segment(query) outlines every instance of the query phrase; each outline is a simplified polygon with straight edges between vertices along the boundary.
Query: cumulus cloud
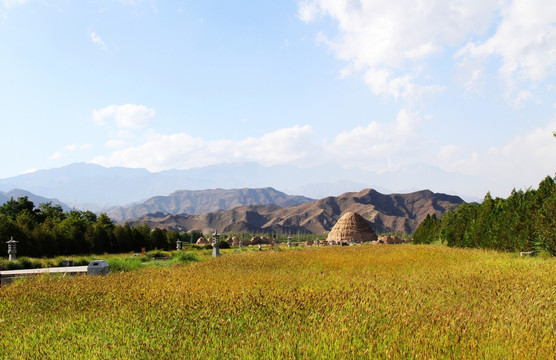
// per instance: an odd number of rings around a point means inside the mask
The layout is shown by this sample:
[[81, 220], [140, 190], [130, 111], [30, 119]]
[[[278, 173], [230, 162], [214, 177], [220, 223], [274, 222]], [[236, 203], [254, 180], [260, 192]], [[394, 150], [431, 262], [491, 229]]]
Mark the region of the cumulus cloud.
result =
[[[534, 82], [540, 81], [555, 73], [556, 57], [556, 2], [549, 0], [515, 0], [510, 2], [505, 2], [501, 9], [501, 20], [492, 36], [484, 41], [469, 41], [456, 55], [463, 63], [479, 59], [485, 61], [486, 58], [493, 56], [500, 60], [499, 73], [507, 85], [507, 96], [519, 103], [523, 101], [523, 91], [519, 90], [523, 82], [529, 81]], [[480, 69], [481, 62], [476, 64], [475, 69]]]
[[63, 151], [70, 152], [80, 150], [88, 150], [92, 148], [92, 145], [90, 144], [69, 144], [71, 145], [67, 145], [62, 148]]
[[466, 90], [478, 92], [486, 80], [484, 70], [487, 60], [491, 58], [500, 61], [498, 71], [505, 85], [507, 99], [518, 108], [533, 98], [524, 87], [526, 82], [539, 82], [556, 72], [556, 2], [552, 0], [470, 0], [443, 1], [429, 0], [416, 1], [408, 0], [395, 1], [367, 0], [302, 0], [298, 6], [298, 18], [307, 23], [317, 22], [320, 18], [327, 17], [336, 22], [336, 35], [325, 35], [322, 31], [318, 36], [318, 41], [324, 44], [340, 59], [348, 63], [341, 73], [343, 77], [358, 72], [374, 94], [413, 100], [444, 90], [443, 79], [430, 78], [432, 73], [424, 61], [444, 57], [450, 61], [458, 61], [458, 80]]
[[99, 35], [98, 35], [94, 32], [90, 31], [89, 34], [91, 41], [101, 49], [101, 50], [106, 51], [107, 51], [107, 48], [105, 43]]
[[379, 171], [391, 170], [395, 164], [409, 163], [417, 153], [423, 155], [422, 146], [425, 141], [418, 133], [418, 129], [423, 120], [419, 115], [403, 108], [397, 115], [396, 120], [389, 122], [382, 122], [372, 121], [366, 126], [360, 126], [348, 131], [343, 132], [334, 137], [332, 141], [324, 148], [331, 160], [342, 165], [350, 167], [360, 167], [368, 170]]
[[21, 5], [22, 5], [29, 1], [27, 0], [1, 0], [1, 4], [7, 9], [8, 9]]
[[113, 119], [117, 127], [123, 129], [141, 129], [146, 127], [149, 123], [151, 119], [155, 114], [155, 110], [142, 105], [128, 104], [123, 105], [111, 105], [101, 109], [93, 111], [92, 120], [99, 125], [105, 125], [108, 118], [109, 119]]
[[49, 158], [49, 160], [55, 160], [59, 159], [63, 157], [63, 153], [61, 152], [56, 152], [52, 154]]
[[422, 98], [444, 90], [444, 86], [436, 85], [421, 86], [416, 83], [411, 75], [398, 76], [394, 76], [392, 71], [385, 69], [377, 69], [373, 68], [368, 70], [367, 70], [364, 76], [365, 83], [368, 85], [375, 95], [388, 95], [397, 99], [402, 98], [410, 100], [417, 100]]
[[63, 158], [70, 153], [71, 153], [84, 150], [89, 150], [93, 147], [92, 146], [91, 144], [71, 144], [64, 146], [61, 150], [54, 153], [48, 158], [51, 160], [55, 160]]
[[320, 17], [328, 16], [337, 22], [337, 35], [332, 39], [320, 33], [319, 40], [327, 45], [338, 58], [348, 62], [347, 72], [345, 68], [343, 74], [362, 71], [366, 82], [375, 94], [381, 94], [405, 98], [411, 98], [442, 90], [444, 87], [436, 84], [422, 85], [415, 80], [420, 76], [415, 64], [422, 60], [441, 53], [446, 47], [456, 46], [467, 39], [470, 35], [482, 33], [487, 30], [496, 14], [498, 0], [482, 0], [438, 1], [432, 0], [414, 1], [410, 0], [390, 2], [378, 0], [306, 0], [299, 3], [298, 16], [304, 22], [314, 22]]
[[140, 167], [155, 171], [174, 168], [181, 169], [218, 164], [224, 162], [234, 162], [255, 161], [269, 165], [286, 164], [301, 164], [315, 158], [317, 147], [313, 144], [312, 129], [309, 125], [282, 129], [266, 134], [257, 139], [252, 137], [241, 140], [223, 140], [209, 141], [191, 136], [185, 133], [180, 133], [167, 135], [152, 133], [144, 144], [137, 146], [131, 146], [115, 151], [108, 155], [95, 158], [92, 162], [106, 166], [117, 166]]
[[517, 136], [503, 146], [490, 147], [487, 151], [481, 152], [474, 151], [470, 153], [463, 148], [450, 145], [442, 147], [438, 155], [438, 159], [445, 169], [456, 172], [472, 175], [479, 175], [489, 179], [494, 183], [499, 184], [497, 188], [500, 196], [505, 196], [513, 188], [525, 188], [536, 185], [547, 175], [554, 176], [556, 160], [556, 139], [551, 135], [556, 127], [556, 122], [552, 122], [543, 127], [538, 127], [527, 133]]
[[195, 137], [185, 133], [167, 134], [150, 133], [145, 141], [141, 144], [133, 146], [122, 139], [111, 139], [105, 145], [112, 149], [110, 154], [93, 159], [92, 162], [105, 166], [121, 166], [146, 168], [152, 171], [158, 171], [175, 168], [182, 169], [232, 162], [248, 162], [252, 161], [267, 165], [275, 165], [286, 164], [300, 166], [314, 166], [327, 163], [335, 163], [345, 167], [360, 167], [368, 170], [381, 171], [392, 169], [400, 164], [413, 162], [422, 155], [427, 142], [419, 133], [419, 129], [425, 118], [403, 107], [392, 121], [381, 122], [371, 121], [367, 126], [361, 126], [339, 133], [329, 140], [316, 140], [311, 126], [305, 125], [275, 130], [259, 137], [250, 137], [243, 139], [235, 139], [207, 140]]

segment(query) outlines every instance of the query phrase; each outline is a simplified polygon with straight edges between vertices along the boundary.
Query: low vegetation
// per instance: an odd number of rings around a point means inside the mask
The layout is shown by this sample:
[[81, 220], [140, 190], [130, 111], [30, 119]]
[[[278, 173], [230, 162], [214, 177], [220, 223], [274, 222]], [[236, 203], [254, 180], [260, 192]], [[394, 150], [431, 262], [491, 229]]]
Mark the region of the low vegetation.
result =
[[[17, 242], [18, 256], [23, 255], [29, 257], [55, 257], [76, 254], [91, 254], [140, 252], [144, 249], [149, 252], [158, 249], [168, 251], [176, 249], [176, 243], [179, 239], [185, 246], [195, 243], [204, 234], [197, 230], [181, 231], [168, 231], [164, 229], [156, 228], [152, 229], [145, 223], [138, 224], [132, 227], [128, 224], [120, 225], [116, 224], [104, 213], [97, 215], [90, 211], [72, 210], [66, 213], [60, 206], [49, 203], [42, 203], [37, 206], [25, 196], [17, 199], [12, 199], [0, 206], [0, 240], [14, 238]], [[314, 240], [323, 234], [314, 234], [296, 233], [294, 241], [301, 241]], [[288, 235], [284, 234], [263, 234], [276, 239], [285, 242]], [[246, 233], [234, 234], [244, 242], [249, 241], [253, 235]], [[204, 236], [210, 239], [210, 234]]]
[[151, 267], [131, 272], [118, 272], [103, 276], [42, 276], [21, 280], [0, 288], [0, 350], [5, 359], [46, 358], [102, 359], [106, 358], [213, 359], [279, 359], [430, 358], [463, 359], [490, 358], [549, 359], [556, 354], [556, 261], [536, 258], [523, 258], [516, 255], [479, 250], [417, 245], [392, 245], [315, 248], [298, 251], [246, 251], [190, 264], [167, 267]]

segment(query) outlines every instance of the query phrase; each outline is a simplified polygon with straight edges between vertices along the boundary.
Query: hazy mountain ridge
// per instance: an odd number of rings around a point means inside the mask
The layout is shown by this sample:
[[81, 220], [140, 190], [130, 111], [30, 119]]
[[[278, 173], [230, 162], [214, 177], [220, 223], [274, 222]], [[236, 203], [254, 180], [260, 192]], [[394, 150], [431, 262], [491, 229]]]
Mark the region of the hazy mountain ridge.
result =
[[34, 194], [28, 191], [20, 189], [13, 189], [7, 192], [0, 192], [0, 205], [5, 203], [12, 198], [15, 200], [21, 197], [27, 196], [29, 200], [33, 202], [37, 208], [41, 203], [46, 203], [50, 202], [54, 205], [60, 205], [64, 211], [69, 211], [72, 209], [68, 205], [62, 202], [57, 199], [52, 198], [48, 198]]
[[381, 233], [389, 232], [412, 233], [427, 214], [435, 214], [439, 216], [446, 211], [463, 203], [461, 197], [437, 193], [426, 190], [405, 194], [394, 194], [384, 195], [372, 189], [366, 189], [359, 192], [346, 193], [336, 197], [328, 197], [304, 204], [284, 207], [257, 205], [240, 206], [232, 209], [195, 215], [165, 215], [161, 213], [153, 215], [146, 215], [128, 222], [131, 226], [144, 222], [150, 226], [182, 231], [199, 230], [207, 232], [217, 230], [224, 233], [237, 233], [241, 232], [260, 233], [268, 232], [291, 233], [301, 232], [321, 233], [328, 232], [344, 212], [349, 211], [357, 212], [365, 218], [376, 232]]
[[424, 165], [412, 165], [380, 174], [356, 168], [345, 169], [337, 165], [302, 168], [286, 165], [265, 167], [255, 163], [224, 164], [184, 170], [169, 170], [153, 173], [147, 170], [118, 167], [107, 168], [99, 165], [83, 163], [75, 163], [63, 167], [38, 171], [0, 180], [0, 190], [19, 188], [50, 198], [56, 198], [71, 206], [82, 210], [101, 211], [111, 207], [134, 203], [156, 196], [167, 195], [179, 189], [197, 190], [223, 188], [258, 188], [271, 187], [289, 194], [297, 194], [316, 199], [371, 187], [386, 192], [407, 192], [427, 188], [446, 193], [456, 193], [453, 189], [460, 189], [457, 193], [464, 194], [482, 179], [444, 171], [435, 167]]
[[199, 214], [224, 210], [246, 205], [270, 205], [285, 206], [298, 205], [315, 200], [302, 196], [288, 195], [269, 187], [268, 188], [252, 189], [245, 188], [241, 189], [218, 189], [196, 190], [182, 190], [176, 191], [167, 196], [159, 196], [153, 197], [143, 202], [126, 206], [112, 208], [107, 211], [108, 216], [117, 221], [135, 218], [151, 213], [180, 214]]

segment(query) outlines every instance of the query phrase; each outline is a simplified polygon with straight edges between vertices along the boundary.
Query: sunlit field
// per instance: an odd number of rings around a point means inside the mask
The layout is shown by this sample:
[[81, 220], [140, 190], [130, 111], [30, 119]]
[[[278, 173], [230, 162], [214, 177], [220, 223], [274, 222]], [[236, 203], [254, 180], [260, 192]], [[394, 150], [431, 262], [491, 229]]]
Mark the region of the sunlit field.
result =
[[282, 359], [431, 358], [554, 359], [556, 352], [556, 261], [552, 259], [521, 258], [517, 255], [433, 246], [397, 245], [369, 246], [315, 248], [300, 250], [230, 252], [219, 258], [167, 267], [152, 267], [126, 272], [114, 272], [106, 276], [44, 276], [18, 281], [0, 288], [0, 355], [6, 359], [70, 358], [75, 359], [122, 359], [145, 358], [168, 359], [206, 358], [225, 359]]

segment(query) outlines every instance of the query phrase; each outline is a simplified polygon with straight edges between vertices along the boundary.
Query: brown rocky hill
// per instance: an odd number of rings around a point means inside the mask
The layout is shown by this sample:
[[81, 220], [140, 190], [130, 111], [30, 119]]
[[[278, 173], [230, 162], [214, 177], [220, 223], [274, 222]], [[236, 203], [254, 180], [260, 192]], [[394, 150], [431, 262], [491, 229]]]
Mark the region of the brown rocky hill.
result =
[[299, 205], [282, 207], [257, 205], [241, 206], [232, 209], [195, 215], [168, 215], [161, 213], [146, 215], [128, 222], [132, 227], [136, 224], [146, 222], [149, 226], [182, 231], [199, 230], [206, 233], [217, 229], [222, 233], [294, 233], [298, 232], [323, 233], [330, 231], [342, 214], [349, 211], [356, 212], [368, 221], [375, 232], [380, 233], [393, 232], [410, 234], [414, 232], [419, 223], [429, 214], [435, 214], [439, 216], [449, 209], [454, 208], [464, 202], [460, 197], [437, 193], [426, 190], [405, 194], [392, 194], [384, 195], [372, 189], [366, 189], [356, 193], [346, 193], [336, 197], [329, 197]]
[[172, 214], [200, 214], [230, 209], [240, 206], [249, 205], [268, 205], [287, 206], [303, 204], [315, 200], [302, 196], [288, 195], [269, 187], [265, 188], [251, 189], [246, 188], [238, 189], [182, 190], [176, 191], [167, 196], [159, 196], [153, 197], [141, 203], [134, 204], [123, 207], [115, 207], [108, 210], [107, 215], [116, 221], [120, 221], [140, 217], [144, 215], [157, 213]]

